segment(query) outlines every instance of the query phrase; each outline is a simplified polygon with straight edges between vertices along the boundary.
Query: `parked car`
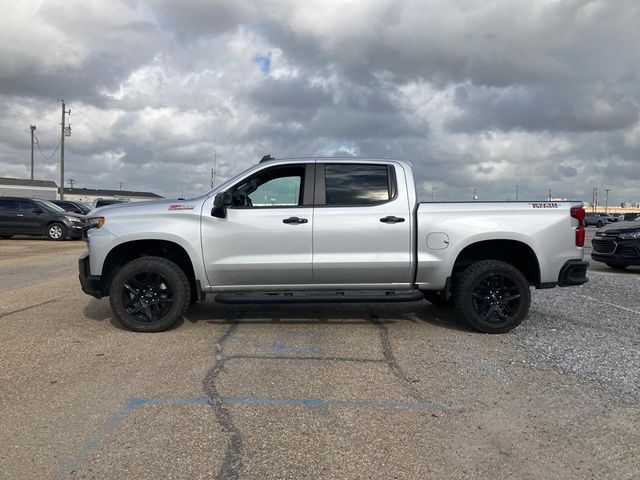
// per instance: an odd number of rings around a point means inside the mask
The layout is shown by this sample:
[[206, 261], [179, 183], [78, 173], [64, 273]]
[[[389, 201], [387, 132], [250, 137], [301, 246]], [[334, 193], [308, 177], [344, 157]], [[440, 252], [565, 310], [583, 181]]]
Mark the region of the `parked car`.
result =
[[66, 211], [75, 213], [85, 215], [94, 209], [91, 205], [81, 202], [66, 200], [48, 200], [52, 203], [61, 207]]
[[606, 213], [592, 212], [588, 212], [585, 216], [585, 226], [591, 225], [596, 226], [600, 228], [609, 223], [612, 223], [616, 221], [610, 214]]
[[216, 294], [216, 302], [240, 304], [290, 302], [394, 302], [439, 299], [452, 301], [458, 316], [478, 331], [503, 334], [521, 323], [529, 311], [532, 285], [539, 289], [585, 284], [588, 263], [583, 260], [585, 210], [581, 202], [418, 203], [411, 164], [400, 160], [348, 158], [274, 159], [266, 157], [261, 162], [197, 199], [146, 202], [98, 209], [88, 221], [88, 251], [79, 258], [79, 275], [83, 291], [98, 298], [109, 295], [112, 311], [121, 324], [132, 330], [150, 332], [166, 330], [179, 322], [190, 303], [204, 299], [205, 292]]
[[615, 224], [608, 225], [598, 230], [592, 242], [593, 251], [591, 255], [592, 259], [604, 263], [612, 268], [621, 270], [626, 268], [631, 265], [640, 265], [640, 221], [638, 219], [631, 221], [619, 222]]
[[98, 208], [104, 206], [122, 203], [127, 203], [127, 201], [126, 200], [114, 199], [98, 199], [93, 202], [93, 206], [94, 208]]
[[15, 197], [0, 197], [0, 238], [9, 238], [14, 235], [45, 235], [51, 240], [63, 240], [68, 237], [81, 239], [84, 225], [84, 216], [63, 210], [62, 208], [46, 200]]

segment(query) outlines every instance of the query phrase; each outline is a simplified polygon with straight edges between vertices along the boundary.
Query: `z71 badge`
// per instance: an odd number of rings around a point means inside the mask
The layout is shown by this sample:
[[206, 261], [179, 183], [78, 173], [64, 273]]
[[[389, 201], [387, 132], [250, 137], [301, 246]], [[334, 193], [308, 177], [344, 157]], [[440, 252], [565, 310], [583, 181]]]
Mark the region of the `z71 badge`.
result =
[[559, 208], [559, 204], [557, 203], [545, 202], [543, 203], [532, 203], [532, 207], [535, 208]]
[[174, 211], [175, 210], [192, 210], [196, 207], [193, 205], [177, 204], [173, 204], [169, 206], [168, 210]]

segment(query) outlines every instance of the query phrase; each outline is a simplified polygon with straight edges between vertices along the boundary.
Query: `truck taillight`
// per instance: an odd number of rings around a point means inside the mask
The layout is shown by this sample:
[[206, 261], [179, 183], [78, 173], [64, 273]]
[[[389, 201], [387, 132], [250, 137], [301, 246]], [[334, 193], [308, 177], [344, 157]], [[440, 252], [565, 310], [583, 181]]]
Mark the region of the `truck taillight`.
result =
[[585, 215], [585, 209], [581, 207], [575, 207], [570, 210], [571, 217], [577, 219], [579, 223], [576, 229], [575, 240], [576, 246], [580, 247], [584, 247], [585, 237], [585, 227], [584, 223]]

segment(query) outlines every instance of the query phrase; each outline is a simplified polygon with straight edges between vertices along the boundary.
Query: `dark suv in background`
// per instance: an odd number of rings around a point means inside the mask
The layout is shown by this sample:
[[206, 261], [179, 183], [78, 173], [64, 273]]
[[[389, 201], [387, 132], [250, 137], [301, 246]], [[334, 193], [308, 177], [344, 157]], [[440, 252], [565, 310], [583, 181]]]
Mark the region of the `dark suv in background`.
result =
[[18, 197], [0, 197], [0, 238], [9, 238], [14, 235], [45, 235], [51, 240], [63, 240], [68, 237], [81, 239], [84, 225], [84, 216], [65, 211], [60, 207], [46, 200], [22, 198]]
[[598, 230], [592, 242], [593, 251], [591, 257], [594, 260], [606, 263], [609, 267], [617, 269], [623, 269], [630, 265], [640, 265], [640, 215], [635, 220], [615, 223], [606, 226]]
[[66, 200], [50, 200], [50, 202], [62, 208], [66, 211], [84, 215], [88, 214], [93, 208], [91, 205], [81, 202]]

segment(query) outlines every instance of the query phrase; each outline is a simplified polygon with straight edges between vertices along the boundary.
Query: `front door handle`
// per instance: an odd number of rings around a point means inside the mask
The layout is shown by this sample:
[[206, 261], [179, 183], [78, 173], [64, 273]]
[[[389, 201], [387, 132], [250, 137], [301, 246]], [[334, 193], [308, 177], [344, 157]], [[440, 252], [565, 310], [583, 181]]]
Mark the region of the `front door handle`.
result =
[[392, 216], [388, 216], [383, 218], [382, 219], [381, 217], [380, 222], [384, 223], [388, 223], [392, 224], [404, 222], [405, 220], [404, 218]]
[[283, 223], [288, 224], [303, 224], [308, 222], [308, 220], [304, 218], [294, 217], [290, 217], [288, 218], [283, 220]]

